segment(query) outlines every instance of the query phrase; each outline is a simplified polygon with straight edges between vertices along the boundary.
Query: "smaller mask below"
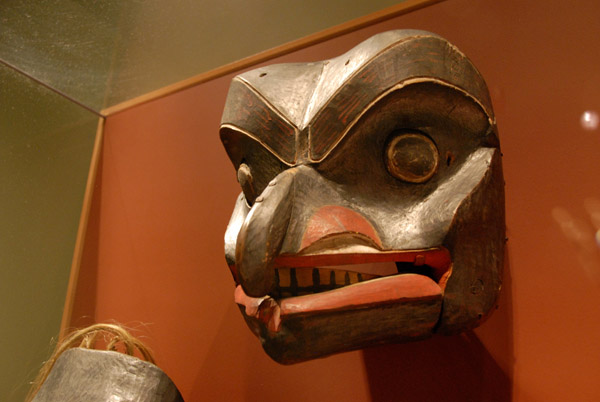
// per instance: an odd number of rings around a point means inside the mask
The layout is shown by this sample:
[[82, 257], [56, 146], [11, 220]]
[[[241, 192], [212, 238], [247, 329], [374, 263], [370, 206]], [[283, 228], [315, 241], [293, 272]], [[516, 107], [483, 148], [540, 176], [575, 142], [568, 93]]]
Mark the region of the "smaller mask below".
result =
[[[183, 402], [183, 398], [173, 382], [160, 368], [153, 364], [154, 360], [147, 347], [121, 326], [113, 324], [95, 324], [88, 327], [75, 331], [58, 344], [53, 354], [46, 362], [40, 371], [26, 401], [41, 402], [83, 401], [90, 402], [123, 401], [156, 402]], [[133, 355], [139, 355], [143, 360]]]
[[176, 387], [166, 374], [158, 367], [135, 357], [116, 352], [95, 350], [79, 348], [73, 348], [64, 352], [58, 359], [48, 377], [33, 400], [35, 402], [55, 402], [73, 400], [92, 402], [121, 401], [159, 402], [178, 402], [183, 400]]

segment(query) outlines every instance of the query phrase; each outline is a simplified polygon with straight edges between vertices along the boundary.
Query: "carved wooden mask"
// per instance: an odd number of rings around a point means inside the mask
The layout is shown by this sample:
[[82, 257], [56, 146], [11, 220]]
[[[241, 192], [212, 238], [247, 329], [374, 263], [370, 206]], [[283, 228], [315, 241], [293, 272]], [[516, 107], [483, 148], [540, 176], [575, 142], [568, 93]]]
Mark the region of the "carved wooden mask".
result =
[[247, 72], [233, 78], [223, 116], [220, 134], [242, 189], [225, 235], [225, 254], [236, 284], [235, 299], [249, 327], [259, 337], [267, 353], [279, 363], [292, 363], [380, 343], [420, 340], [435, 333], [452, 334], [476, 327], [495, 304], [501, 285], [505, 236], [503, 175], [496, 124], [486, 84], [471, 62], [455, 47], [437, 35], [422, 31], [402, 30], [377, 34], [340, 57], [322, 62], [272, 65]]

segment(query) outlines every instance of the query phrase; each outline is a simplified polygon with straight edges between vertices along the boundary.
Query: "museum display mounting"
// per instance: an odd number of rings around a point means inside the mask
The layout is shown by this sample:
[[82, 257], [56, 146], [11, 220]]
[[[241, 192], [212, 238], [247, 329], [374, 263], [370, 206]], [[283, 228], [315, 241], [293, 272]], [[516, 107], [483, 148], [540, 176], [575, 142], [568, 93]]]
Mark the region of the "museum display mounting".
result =
[[234, 297], [250, 329], [258, 336], [266, 352], [277, 362], [288, 364], [377, 344], [423, 339], [435, 333], [455, 334], [478, 326], [494, 306], [501, 287], [505, 237], [503, 176], [497, 129], [488, 91], [483, 78], [463, 53], [441, 37], [425, 31], [401, 30], [378, 34], [339, 57], [321, 62], [271, 65], [243, 73], [232, 80], [219, 134], [237, 173], [242, 192], [238, 198], [225, 237], [225, 255], [236, 285]]

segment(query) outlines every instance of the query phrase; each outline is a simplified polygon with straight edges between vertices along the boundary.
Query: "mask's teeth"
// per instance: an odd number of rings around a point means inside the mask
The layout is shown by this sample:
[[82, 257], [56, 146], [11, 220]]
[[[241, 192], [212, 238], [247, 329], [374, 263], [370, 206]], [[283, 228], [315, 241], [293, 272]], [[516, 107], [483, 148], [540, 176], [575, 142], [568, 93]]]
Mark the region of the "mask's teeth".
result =
[[338, 270], [323, 268], [279, 268], [275, 270], [275, 278], [276, 286], [279, 294], [273, 295], [277, 298], [302, 295], [307, 294], [317, 293], [342, 287], [379, 277], [374, 275], [342, 270]]

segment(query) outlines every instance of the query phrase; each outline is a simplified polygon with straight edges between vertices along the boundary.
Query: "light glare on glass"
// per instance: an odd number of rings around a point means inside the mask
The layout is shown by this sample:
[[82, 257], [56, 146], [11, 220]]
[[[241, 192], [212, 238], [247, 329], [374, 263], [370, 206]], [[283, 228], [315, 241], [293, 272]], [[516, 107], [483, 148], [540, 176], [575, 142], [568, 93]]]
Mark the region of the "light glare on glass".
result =
[[581, 126], [586, 130], [592, 131], [593, 130], [597, 129], [600, 122], [600, 118], [597, 112], [593, 111], [586, 111], [581, 115], [580, 122]]

